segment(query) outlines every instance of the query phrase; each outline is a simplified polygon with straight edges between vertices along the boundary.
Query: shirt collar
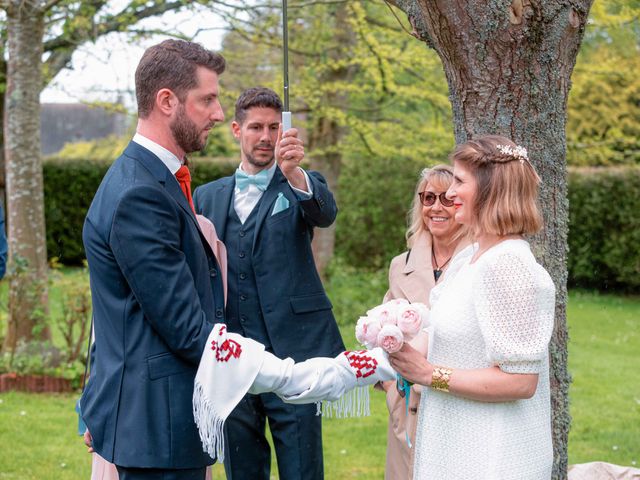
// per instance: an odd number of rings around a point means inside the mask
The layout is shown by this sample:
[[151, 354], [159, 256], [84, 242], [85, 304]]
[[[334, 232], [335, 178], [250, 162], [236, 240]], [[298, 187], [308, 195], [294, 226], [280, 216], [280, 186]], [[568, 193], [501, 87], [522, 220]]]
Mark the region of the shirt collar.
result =
[[136, 132], [132, 140], [136, 143], [145, 148], [157, 156], [165, 165], [170, 171], [174, 175], [183, 164], [176, 155], [160, 145], [144, 136]]

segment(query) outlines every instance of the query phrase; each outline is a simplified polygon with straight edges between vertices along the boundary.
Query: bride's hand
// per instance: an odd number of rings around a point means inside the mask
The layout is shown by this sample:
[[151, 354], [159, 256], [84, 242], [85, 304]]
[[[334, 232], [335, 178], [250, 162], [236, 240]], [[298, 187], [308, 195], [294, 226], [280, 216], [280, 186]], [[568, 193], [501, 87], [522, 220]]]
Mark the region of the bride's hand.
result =
[[428, 362], [425, 356], [405, 342], [402, 348], [396, 353], [389, 354], [389, 360], [394, 370], [407, 380], [413, 383], [427, 386], [430, 385], [433, 368], [432, 364]]

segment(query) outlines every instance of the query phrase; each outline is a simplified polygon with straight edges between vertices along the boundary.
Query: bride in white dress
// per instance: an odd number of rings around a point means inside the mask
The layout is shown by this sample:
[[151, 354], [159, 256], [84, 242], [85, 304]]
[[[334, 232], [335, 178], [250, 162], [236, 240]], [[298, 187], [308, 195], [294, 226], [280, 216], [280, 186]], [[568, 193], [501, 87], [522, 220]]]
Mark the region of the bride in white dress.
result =
[[542, 225], [536, 202], [539, 179], [528, 159], [525, 150], [504, 137], [485, 136], [459, 146], [452, 155], [455, 181], [446, 195], [454, 200], [457, 221], [471, 227], [475, 233], [476, 252], [456, 273], [432, 291], [430, 318], [433, 338], [428, 360], [406, 345], [400, 352], [390, 355], [390, 361], [395, 370], [409, 380], [432, 388], [424, 389], [417, 428], [414, 479], [453, 480], [471, 479], [484, 480], [541, 480], [550, 478], [553, 458], [551, 428], [548, 347], [554, 323], [555, 289], [550, 276], [536, 261], [522, 235], [536, 233]]

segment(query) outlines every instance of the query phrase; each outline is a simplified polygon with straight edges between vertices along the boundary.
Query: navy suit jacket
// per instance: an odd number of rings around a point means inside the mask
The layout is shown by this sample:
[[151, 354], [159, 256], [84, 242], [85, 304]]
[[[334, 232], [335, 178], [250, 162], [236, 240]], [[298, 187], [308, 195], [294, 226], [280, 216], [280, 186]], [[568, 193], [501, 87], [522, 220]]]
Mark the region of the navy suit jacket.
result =
[[[300, 201], [277, 166], [271, 182], [257, 206], [258, 210], [252, 250], [252, 258], [261, 309], [274, 354], [280, 357], [291, 357], [297, 361], [317, 356], [334, 356], [344, 350], [344, 345], [332, 312], [332, 305], [325, 292], [314, 262], [311, 246], [314, 227], [329, 227], [337, 216], [337, 206], [324, 178], [317, 172], [308, 172], [313, 192], [312, 198]], [[196, 211], [204, 215], [214, 223], [218, 235], [224, 242], [228, 215], [235, 187], [235, 177], [231, 176], [211, 182], [196, 189], [194, 195]], [[273, 215], [274, 204], [280, 191], [288, 199], [289, 207]], [[239, 324], [229, 325], [230, 331], [242, 332]]]
[[92, 202], [84, 224], [83, 239], [89, 267], [95, 330], [91, 374], [81, 401], [82, 416], [93, 438], [93, 448], [105, 459], [120, 466], [175, 469], [180, 468], [199, 468], [214, 462], [203, 451], [192, 413], [193, 384], [199, 361], [216, 316], [222, 321], [224, 304], [222, 285], [216, 261], [175, 178], [158, 157], [132, 141], [107, 172]]

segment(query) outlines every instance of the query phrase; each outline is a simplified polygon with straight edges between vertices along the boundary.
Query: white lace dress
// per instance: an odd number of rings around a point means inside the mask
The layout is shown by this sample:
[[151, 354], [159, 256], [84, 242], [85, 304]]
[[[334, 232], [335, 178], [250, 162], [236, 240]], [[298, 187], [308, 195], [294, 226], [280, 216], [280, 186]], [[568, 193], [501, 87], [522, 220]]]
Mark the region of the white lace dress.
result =
[[531, 399], [494, 403], [475, 401], [427, 388], [423, 392], [417, 429], [414, 480], [545, 480], [551, 477], [552, 449], [548, 360], [548, 346], [554, 323], [555, 288], [549, 275], [535, 260], [525, 240], [507, 240], [488, 250], [473, 265], [467, 260], [458, 271], [431, 291], [433, 340], [428, 359], [436, 365], [462, 369], [484, 368], [498, 365], [503, 371], [511, 373], [539, 373], [537, 392]]

